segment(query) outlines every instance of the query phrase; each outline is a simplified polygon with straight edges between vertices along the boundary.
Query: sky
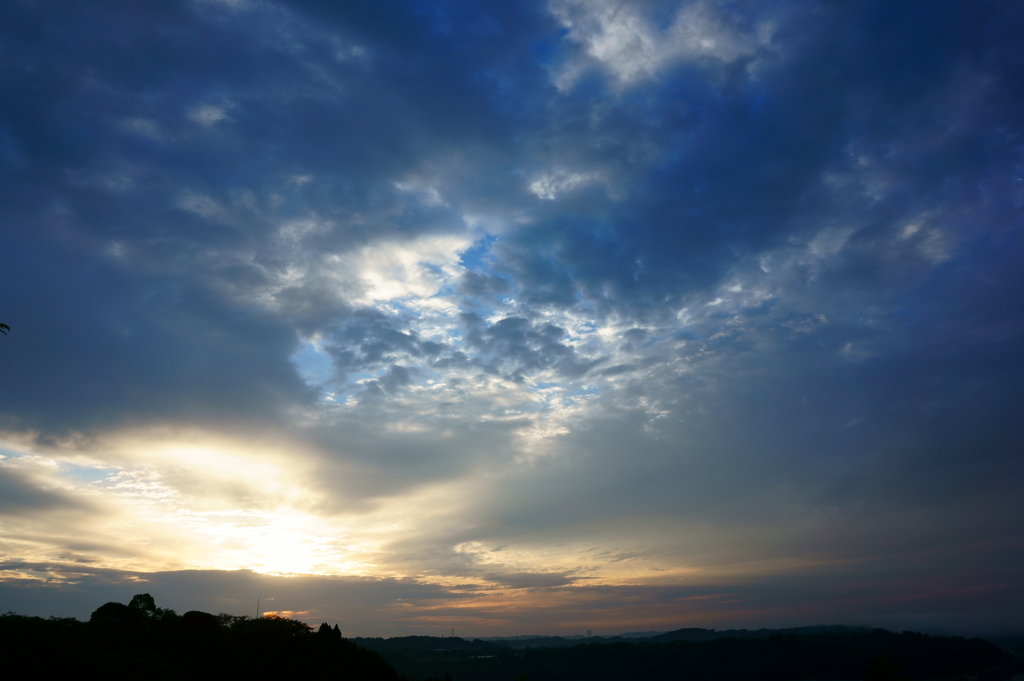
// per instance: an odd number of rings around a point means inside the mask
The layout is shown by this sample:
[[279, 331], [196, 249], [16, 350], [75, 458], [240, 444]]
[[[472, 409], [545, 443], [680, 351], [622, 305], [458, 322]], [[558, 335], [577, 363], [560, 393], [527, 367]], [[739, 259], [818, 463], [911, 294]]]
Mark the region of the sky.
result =
[[0, 343], [0, 611], [85, 618], [100, 604], [148, 591], [162, 608], [255, 615], [260, 608], [314, 623], [336, 621], [346, 635], [505, 635], [844, 624], [970, 635], [1024, 632], [1024, 3], [1003, 1], [677, 0], [425, 1], [185, 0], [156, 3], [11, 0], [0, 9], [0, 320], [11, 327]]

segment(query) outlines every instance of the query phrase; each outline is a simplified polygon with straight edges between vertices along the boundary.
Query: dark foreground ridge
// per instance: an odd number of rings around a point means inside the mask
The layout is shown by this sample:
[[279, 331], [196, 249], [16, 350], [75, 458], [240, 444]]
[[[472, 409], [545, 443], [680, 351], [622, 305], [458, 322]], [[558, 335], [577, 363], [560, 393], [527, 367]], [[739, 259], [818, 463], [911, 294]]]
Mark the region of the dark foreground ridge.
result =
[[[1009, 652], [979, 638], [935, 637], [909, 632], [897, 634], [880, 629], [871, 630], [843, 627], [808, 627], [782, 632], [769, 630], [718, 632], [711, 630], [679, 630], [647, 639], [569, 639], [542, 637], [512, 641], [491, 641], [433, 637], [357, 638], [352, 641], [379, 653], [400, 673], [412, 680], [449, 676], [454, 681], [586, 681], [796, 681], [811, 679], [885, 681], [921, 681], [933, 679], [999, 681], [1020, 670], [1020, 665]], [[519, 647], [532, 641], [537, 647]]]
[[299, 621], [272, 616], [255, 618], [191, 611], [182, 615], [157, 607], [149, 594], [139, 594], [129, 604], [107, 603], [96, 610], [87, 623], [71, 618], [28, 617], [10, 613], [0, 616], [0, 648], [5, 676], [12, 678], [195, 679], [256, 679], [311, 678], [353, 681], [427, 681], [444, 678], [453, 681], [797, 681], [811, 679], [866, 681], [924, 681], [930, 679], [1000, 681], [1021, 669], [1010, 652], [984, 640], [837, 627], [810, 627], [779, 631], [681, 629], [645, 639], [584, 639], [568, 648], [550, 644], [554, 636], [531, 639], [549, 647], [512, 647], [506, 642], [418, 636], [345, 640], [338, 629], [325, 623], [317, 630]]
[[110, 602], [93, 612], [87, 624], [72, 618], [49, 618], [29, 617], [8, 613], [0, 616], [0, 664], [6, 678], [123, 679], [232, 679], [339, 678], [372, 681], [401, 681], [400, 675], [379, 656], [344, 639], [336, 626], [332, 629], [325, 622], [315, 634], [310, 626], [295, 620], [271, 616], [256, 618], [190, 611], [180, 616], [171, 610], [158, 608], [148, 593], [135, 596], [128, 605]]

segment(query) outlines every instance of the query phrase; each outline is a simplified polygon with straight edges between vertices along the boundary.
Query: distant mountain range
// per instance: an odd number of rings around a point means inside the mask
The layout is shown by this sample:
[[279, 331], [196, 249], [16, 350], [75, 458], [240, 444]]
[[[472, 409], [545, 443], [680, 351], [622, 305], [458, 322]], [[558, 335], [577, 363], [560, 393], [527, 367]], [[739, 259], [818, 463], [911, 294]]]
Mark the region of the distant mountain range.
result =
[[702, 642], [721, 638], [756, 639], [765, 638], [777, 634], [804, 635], [827, 633], [847, 633], [870, 632], [870, 628], [839, 625], [818, 625], [811, 626], [777, 629], [737, 629], [721, 630], [698, 628], [685, 628], [669, 631], [632, 632], [609, 636], [588, 636], [580, 635], [562, 636], [524, 635], [509, 637], [480, 637], [475, 639], [514, 649], [533, 648], [553, 648], [570, 647], [590, 643], [636, 642], [663, 643], [678, 641]]

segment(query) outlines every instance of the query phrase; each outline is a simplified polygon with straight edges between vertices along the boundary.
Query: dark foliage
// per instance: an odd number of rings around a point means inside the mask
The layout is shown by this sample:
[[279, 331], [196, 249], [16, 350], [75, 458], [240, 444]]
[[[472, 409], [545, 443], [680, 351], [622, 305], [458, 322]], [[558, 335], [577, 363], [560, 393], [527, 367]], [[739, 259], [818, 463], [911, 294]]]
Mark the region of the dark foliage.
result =
[[299, 621], [271, 616], [255, 618], [191, 611], [179, 616], [174, 611], [158, 608], [149, 594], [139, 594], [129, 604], [107, 603], [96, 609], [87, 624], [71, 618], [43, 618], [0, 614], [0, 652], [8, 678], [201, 679], [339, 678], [348, 681], [405, 681], [405, 677], [426, 681], [669, 681], [791, 681], [809, 679], [881, 681], [917, 681], [971, 676], [981, 681], [1000, 681], [1021, 667], [1009, 652], [984, 640], [838, 628], [809, 628], [781, 633], [736, 631], [737, 636], [710, 637], [711, 630], [683, 630], [638, 643], [623, 641], [515, 650], [493, 642], [421, 636], [348, 641], [337, 627], [323, 623], [317, 630]]
[[274, 617], [248, 618], [191, 611], [179, 616], [171, 610], [157, 608], [149, 594], [140, 594], [127, 605], [109, 602], [95, 610], [87, 624], [71, 618], [26, 617], [10, 613], [0, 616], [0, 653], [7, 678], [30, 678], [179, 679], [260, 679], [322, 675], [354, 681], [400, 681], [399, 675], [376, 653], [366, 650], [342, 638], [341, 632], [324, 624], [315, 635], [309, 625], [290, 619]]
[[515, 650], [492, 642], [414, 637], [383, 639], [360, 639], [360, 643], [377, 651], [402, 674], [416, 680], [448, 674], [456, 681], [515, 681], [525, 676], [531, 681], [661, 681], [793, 681], [801, 679], [819, 679], [881, 681], [918, 681], [926, 679], [947, 679], [969, 674], [990, 681], [1010, 676], [1012, 656], [991, 643], [978, 639], [934, 637], [909, 632], [897, 634], [882, 630], [872, 631], [838, 628], [807, 628], [805, 633], [735, 632], [744, 637], [712, 637], [709, 630], [693, 630], [687, 637], [699, 640], [683, 640], [683, 633], [664, 642], [634, 642], [588, 643], [567, 648], [545, 644], [542, 648]]

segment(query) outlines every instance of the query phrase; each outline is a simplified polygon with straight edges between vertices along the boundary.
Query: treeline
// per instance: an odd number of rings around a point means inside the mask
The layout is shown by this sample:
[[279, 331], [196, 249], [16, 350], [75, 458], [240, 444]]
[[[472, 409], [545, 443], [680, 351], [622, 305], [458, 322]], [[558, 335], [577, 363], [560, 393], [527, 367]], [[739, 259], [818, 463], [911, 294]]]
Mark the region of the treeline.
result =
[[515, 649], [534, 648], [564, 648], [593, 643], [641, 643], [665, 643], [680, 640], [699, 642], [721, 638], [766, 638], [773, 635], [782, 634], [804, 635], [824, 633], [864, 633], [872, 631], [872, 628], [835, 625], [820, 625], [778, 629], [761, 629], [755, 630], [739, 629], [721, 630], [698, 628], [687, 628], [666, 632], [654, 632], [646, 636], [635, 635], [611, 636], [574, 637], [542, 636], [531, 637], [521, 636], [512, 638], [496, 637], [482, 640], [504, 647]]
[[0, 615], [0, 666], [6, 678], [201, 679], [240, 679], [327, 678], [357, 681], [403, 681], [396, 671], [378, 655], [343, 639], [339, 630], [324, 624], [316, 631], [302, 622], [273, 616], [255, 618], [191, 611], [179, 616], [173, 610], [158, 608], [148, 593], [135, 596], [129, 604], [108, 603], [95, 610], [87, 623], [71, 618], [40, 618], [12, 614]]
[[[544, 681], [565, 678], [568, 673], [596, 681], [644, 680], [651, 681], [686, 678], [690, 681], [792, 681], [798, 679], [842, 679], [876, 681], [904, 681], [949, 678], [1002, 668], [1012, 663], [1012, 656], [984, 640], [928, 636], [907, 632], [900, 634], [877, 630], [866, 634], [778, 635], [755, 639], [722, 638], [701, 642], [690, 642], [590, 645], [566, 649], [529, 650], [523, 655], [519, 674], [528, 674], [531, 681]], [[500, 681], [500, 676], [488, 675], [491, 680]]]
[[515, 650], [495, 642], [455, 638], [413, 637], [345, 640], [338, 628], [323, 624], [317, 630], [299, 621], [276, 617], [255, 618], [191, 611], [181, 615], [158, 607], [148, 594], [139, 594], [128, 604], [108, 603], [95, 610], [87, 623], [71, 618], [39, 618], [12, 614], [0, 615], [0, 666], [6, 678], [221, 679], [331, 678], [346, 681], [428, 681], [445, 678], [455, 681], [761, 681], [820, 679], [860, 681], [917, 681], [974, 677], [975, 681], [998, 681], [1021, 669], [1008, 652], [985, 640], [929, 636], [909, 632], [813, 630], [807, 632], [686, 640], [705, 637], [710, 630], [680, 630], [655, 642], [586, 643], [568, 648], [529, 648]]
[[879, 629], [838, 633], [780, 634], [742, 638], [724, 637], [698, 641], [587, 643], [567, 648], [544, 647], [513, 650], [496, 642], [414, 637], [383, 639], [357, 639], [360, 644], [379, 653], [402, 674], [413, 680], [449, 674], [454, 681], [517, 681], [525, 676], [531, 681], [793, 681], [801, 679], [888, 681], [920, 681], [928, 679], [950, 679], [970, 675], [981, 681], [1004, 680], [1020, 668], [1009, 653], [985, 640], [930, 636], [908, 632], [898, 634]]

